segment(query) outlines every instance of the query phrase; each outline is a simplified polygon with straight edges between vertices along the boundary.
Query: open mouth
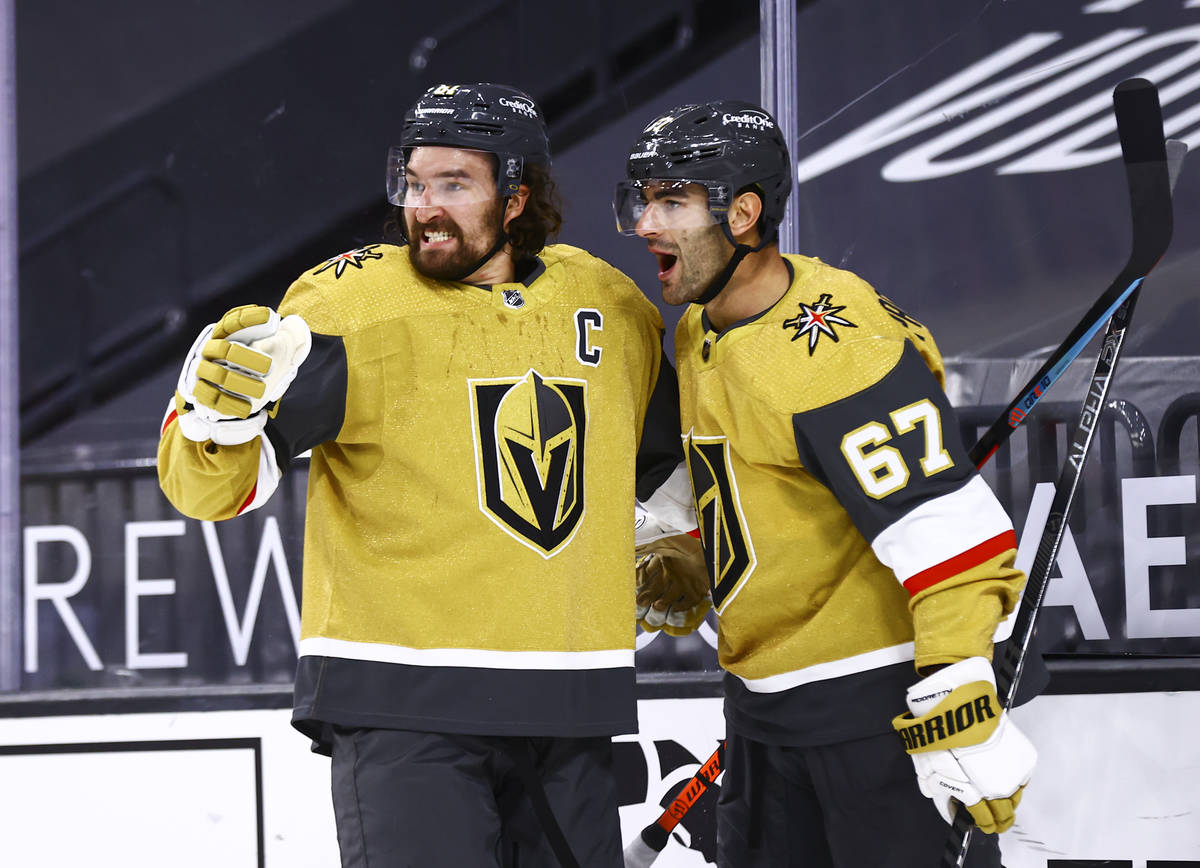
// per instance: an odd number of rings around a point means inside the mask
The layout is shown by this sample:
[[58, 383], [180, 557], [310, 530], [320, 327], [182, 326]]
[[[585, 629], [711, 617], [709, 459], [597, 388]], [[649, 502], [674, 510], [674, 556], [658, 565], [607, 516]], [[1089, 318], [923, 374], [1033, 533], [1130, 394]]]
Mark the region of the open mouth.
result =
[[672, 254], [665, 253], [657, 251], [652, 251], [657, 259], [659, 268], [658, 276], [660, 280], [668, 276], [675, 266], [677, 262], [677, 256]]
[[453, 233], [442, 230], [427, 230], [422, 233], [422, 239], [424, 246], [431, 246], [436, 247], [451, 242], [454, 237]]

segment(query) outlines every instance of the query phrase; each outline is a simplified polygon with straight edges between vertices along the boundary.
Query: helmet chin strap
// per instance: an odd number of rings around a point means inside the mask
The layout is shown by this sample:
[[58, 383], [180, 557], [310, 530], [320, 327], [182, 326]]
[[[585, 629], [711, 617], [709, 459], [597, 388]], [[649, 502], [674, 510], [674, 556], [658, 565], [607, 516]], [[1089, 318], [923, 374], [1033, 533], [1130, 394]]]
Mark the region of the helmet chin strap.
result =
[[480, 269], [498, 253], [502, 250], [504, 246], [508, 243], [509, 237], [502, 227], [500, 231], [496, 242], [489, 251], [473, 264], [468, 267], [461, 273], [449, 279], [454, 282], [464, 282], [466, 278]]
[[703, 293], [690, 303], [704, 305], [714, 300], [725, 287], [741, 262], [749, 254], [761, 250], [774, 239], [769, 237], [755, 247], [735, 241], [727, 223], [721, 222], [721, 228], [728, 239], [735, 247], [734, 252], [724, 268], [705, 289]]
[[[453, 282], [461, 282], [478, 270], [500, 252], [510, 239], [504, 228], [503, 215], [501, 216], [497, 240], [493, 246], [477, 261], [458, 274], [445, 279]], [[405, 241], [411, 245], [412, 241], [408, 237], [406, 221], [400, 220], [401, 234]]]
[[478, 270], [500, 252], [510, 239], [506, 231], [504, 216], [512, 194], [502, 194], [502, 202], [504, 206], [501, 211], [498, 228], [498, 236], [495, 243], [488, 252], [461, 274], [451, 279], [457, 282], [461, 282]]

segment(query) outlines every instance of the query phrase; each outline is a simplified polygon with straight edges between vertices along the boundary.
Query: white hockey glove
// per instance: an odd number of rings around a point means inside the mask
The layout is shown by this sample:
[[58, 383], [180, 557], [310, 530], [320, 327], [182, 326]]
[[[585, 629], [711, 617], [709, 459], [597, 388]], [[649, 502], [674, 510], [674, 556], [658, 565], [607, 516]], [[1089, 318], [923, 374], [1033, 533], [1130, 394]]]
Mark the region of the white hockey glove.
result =
[[921, 792], [932, 800], [947, 823], [954, 821], [952, 799], [965, 805], [979, 828], [986, 833], [1002, 832], [1011, 827], [1023, 789], [1029, 781], [1036, 762], [1036, 750], [999, 704], [991, 665], [984, 657], [972, 657], [933, 673], [907, 689], [907, 704], [911, 712], [897, 717], [892, 721], [914, 763]]
[[270, 307], [247, 305], [232, 309], [217, 323], [208, 325], [194, 342], [178, 380], [176, 400], [181, 433], [190, 440], [228, 445], [250, 442], [265, 428], [269, 408], [285, 393], [311, 349], [311, 332], [302, 318], [293, 314], [282, 318]]
[[699, 540], [688, 534], [675, 534], [637, 546], [637, 584], [636, 589], [637, 617], [644, 630], [653, 631], [661, 629], [672, 635], [685, 635], [696, 629], [704, 619], [711, 605], [710, 584], [704, 556]]

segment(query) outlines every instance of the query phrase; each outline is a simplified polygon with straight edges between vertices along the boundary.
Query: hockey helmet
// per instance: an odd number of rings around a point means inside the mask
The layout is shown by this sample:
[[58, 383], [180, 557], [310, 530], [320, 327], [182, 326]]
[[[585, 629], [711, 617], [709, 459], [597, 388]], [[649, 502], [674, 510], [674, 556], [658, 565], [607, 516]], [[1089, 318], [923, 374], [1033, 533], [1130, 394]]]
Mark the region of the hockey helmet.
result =
[[761, 107], [743, 101], [727, 100], [679, 106], [647, 124], [632, 148], [627, 161], [627, 180], [618, 184], [613, 203], [620, 233], [633, 235], [646, 207], [643, 189], [649, 182], [674, 182], [700, 185], [707, 190], [711, 220], [727, 229], [728, 208], [735, 196], [748, 190], [757, 194], [762, 202], [760, 246], [775, 241], [791, 187], [792, 175], [786, 142], [774, 118]]
[[501, 197], [511, 196], [518, 191], [527, 162], [550, 168], [549, 142], [544, 119], [534, 100], [522, 91], [508, 86], [490, 83], [471, 84], [442, 84], [429, 88], [405, 114], [400, 144], [389, 148], [387, 180], [388, 201], [395, 205], [404, 205], [406, 158], [413, 148], [423, 146], [439, 146], [487, 152], [498, 157], [497, 186]]

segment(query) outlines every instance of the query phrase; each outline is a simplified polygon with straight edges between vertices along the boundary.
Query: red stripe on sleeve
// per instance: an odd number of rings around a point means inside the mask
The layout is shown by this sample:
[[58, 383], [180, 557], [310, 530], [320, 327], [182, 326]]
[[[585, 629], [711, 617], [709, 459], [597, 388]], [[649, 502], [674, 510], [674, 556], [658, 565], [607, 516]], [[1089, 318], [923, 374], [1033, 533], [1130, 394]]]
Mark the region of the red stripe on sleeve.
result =
[[160, 437], [164, 434], [167, 429], [178, 417], [178, 412], [176, 409], [172, 409], [164, 422], [160, 431]]
[[970, 569], [1000, 554], [1009, 549], [1017, 547], [1017, 539], [1014, 531], [1009, 530], [981, 543], [962, 553], [914, 575], [904, 582], [904, 586], [912, 596], [946, 579]]
[[236, 515], [239, 515], [251, 504], [255, 497], [257, 489], [257, 483], [252, 489], [248, 496], [239, 508]]

